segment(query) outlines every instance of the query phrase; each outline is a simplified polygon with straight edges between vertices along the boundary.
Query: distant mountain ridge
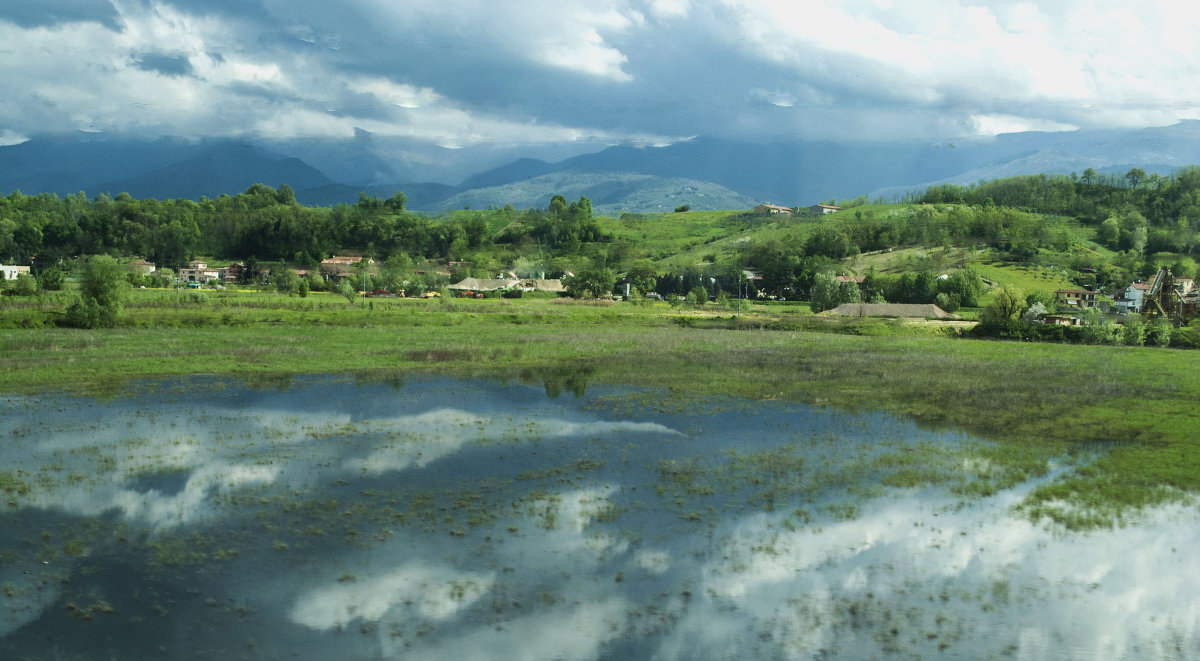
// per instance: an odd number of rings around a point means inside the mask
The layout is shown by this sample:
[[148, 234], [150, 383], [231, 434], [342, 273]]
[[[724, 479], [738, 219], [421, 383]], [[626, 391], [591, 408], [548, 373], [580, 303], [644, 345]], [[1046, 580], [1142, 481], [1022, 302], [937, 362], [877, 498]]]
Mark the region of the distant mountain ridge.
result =
[[[127, 192], [137, 197], [196, 199], [238, 193], [257, 183], [292, 186], [302, 203], [324, 205], [357, 202], [360, 192], [385, 198], [397, 191], [406, 192], [411, 209], [437, 211], [472, 206], [545, 206], [552, 194], [587, 195], [602, 212], [658, 211], [686, 204], [695, 209], [744, 208], [763, 202], [794, 206], [864, 195], [894, 196], [942, 182], [967, 183], [1019, 174], [1080, 172], [1089, 167], [1101, 172], [1123, 172], [1135, 166], [1165, 174], [1181, 166], [1200, 163], [1200, 120], [1188, 120], [1171, 126], [1133, 130], [1086, 130], [1056, 133], [1028, 132], [942, 143], [859, 143], [798, 140], [756, 143], [702, 137], [664, 147], [612, 146], [589, 153], [578, 153], [578, 147], [542, 148], [541, 154], [576, 153], [557, 161], [521, 156], [504, 160], [512, 148], [454, 150], [406, 140], [376, 137], [362, 131], [351, 140], [302, 140], [292, 141], [141, 139], [95, 134], [38, 137], [20, 144], [0, 147], [0, 194], [11, 192], [97, 195]], [[472, 162], [484, 166], [471, 174]]]

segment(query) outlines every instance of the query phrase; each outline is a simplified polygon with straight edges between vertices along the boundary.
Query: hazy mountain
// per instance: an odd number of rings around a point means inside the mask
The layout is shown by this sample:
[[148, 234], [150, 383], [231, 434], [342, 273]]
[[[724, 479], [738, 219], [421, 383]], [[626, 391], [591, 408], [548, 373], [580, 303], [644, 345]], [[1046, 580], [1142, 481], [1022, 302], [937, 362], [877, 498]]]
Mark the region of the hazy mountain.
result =
[[308, 189], [333, 183], [327, 176], [299, 159], [284, 157], [250, 145], [222, 143], [199, 151], [182, 160], [123, 179], [106, 182], [99, 185], [100, 190], [115, 192], [127, 192], [136, 197], [174, 198], [181, 197], [196, 199], [205, 196], [212, 198], [225, 193], [238, 193], [257, 183], [264, 183], [275, 188], [285, 183], [296, 189]]
[[1165, 174], [1180, 166], [1200, 163], [1200, 121], [1189, 121], [1166, 127], [1127, 131], [1026, 132], [953, 143], [843, 143], [800, 141], [760, 144], [701, 138], [660, 148], [615, 147], [551, 164], [525, 158], [470, 178], [464, 183], [496, 186], [556, 172], [624, 172], [684, 178], [711, 182], [758, 200], [793, 206], [881, 192], [897, 193], [947, 181], [965, 183], [1020, 174], [1080, 172], [1089, 167], [1104, 172], [1140, 167]]
[[713, 183], [677, 177], [665, 177], [634, 173], [616, 172], [581, 173], [564, 171], [519, 180], [502, 185], [465, 190], [444, 200], [443, 208], [481, 208], [510, 204], [519, 209], [547, 207], [552, 196], [558, 193], [573, 201], [584, 195], [591, 200], [596, 210], [608, 214], [618, 214], [624, 211], [670, 211], [685, 204], [696, 210], [749, 208], [756, 204], [754, 199]]
[[410, 208], [430, 211], [491, 205], [542, 206], [557, 192], [574, 199], [585, 194], [605, 212], [671, 209], [685, 203], [695, 208], [744, 208], [760, 202], [797, 206], [864, 195], [896, 195], [940, 182], [968, 183], [1016, 174], [1081, 172], [1089, 167], [1101, 172], [1123, 173], [1133, 166], [1165, 174], [1181, 166], [1200, 163], [1200, 120], [1159, 128], [1048, 133], [1030, 132], [943, 143], [885, 143], [792, 141], [759, 144], [703, 137], [663, 147], [610, 146], [573, 143], [524, 149], [475, 145], [457, 149], [409, 139], [378, 136], [360, 131], [354, 138], [286, 141], [134, 139], [102, 134], [38, 137], [18, 145], [0, 147], [0, 195], [18, 189], [26, 193], [88, 194], [128, 192], [139, 197], [175, 198], [238, 193], [255, 183], [292, 186], [303, 203], [327, 205], [356, 202], [360, 192], [385, 198], [400, 190], [408, 195]]

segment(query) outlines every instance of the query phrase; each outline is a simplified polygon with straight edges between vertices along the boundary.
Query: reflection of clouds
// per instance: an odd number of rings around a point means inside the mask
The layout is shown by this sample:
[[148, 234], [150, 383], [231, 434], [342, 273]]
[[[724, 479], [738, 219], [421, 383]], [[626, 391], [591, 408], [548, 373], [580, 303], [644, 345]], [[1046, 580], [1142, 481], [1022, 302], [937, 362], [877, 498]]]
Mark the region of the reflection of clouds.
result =
[[600, 658], [603, 645], [620, 637], [624, 632], [626, 604], [621, 598], [612, 598], [510, 620], [499, 627], [481, 626], [446, 639], [404, 650], [397, 648], [385, 653], [385, 658], [444, 659], [569, 659], [582, 661]]
[[589, 422], [552, 421], [539, 424], [539, 429], [545, 436], [561, 438], [572, 437], [587, 437], [626, 433], [651, 433], [671, 435], [683, 435], [682, 433], [664, 425], [656, 423], [619, 421], [615, 422]]
[[[658, 658], [711, 658], [756, 644], [756, 637], [768, 636], [786, 655], [809, 656], [831, 649], [844, 656], [866, 657], [888, 649], [921, 655], [941, 654], [940, 645], [977, 656], [1002, 653], [1012, 645], [1017, 658], [1110, 658], [1151, 650], [1150, 659], [1169, 655], [1165, 645], [1181, 641], [1191, 650], [1200, 642], [1200, 563], [1192, 562], [1184, 551], [1200, 544], [1195, 512], [1182, 507], [1164, 509], [1144, 526], [1083, 534], [1058, 535], [1006, 513], [1020, 495], [1012, 493], [957, 510], [944, 509], [945, 503], [907, 497], [876, 508], [854, 520], [828, 523], [819, 528], [788, 531], [766, 516], [749, 517], [731, 531], [717, 556], [703, 567], [700, 597], [691, 604], [677, 628], [662, 642]], [[881, 644], [880, 634], [896, 638]]]
[[279, 472], [279, 467], [211, 463], [200, 467], [189, 475], [183, 488], [175, 494], [165, 494], [156, 489], [138, 491], [113, 483], [97, 481], [85, 486], [68, 486], [52, 491], [38, 492], [28, 500], [30, 505], [47, 508], [57, 508], [80, 516], [97, 516], [112, 510], [119, 510], [126, 519], [144, 522], [161, 529], [204, 520], [210, 513], [212, 494], [227, 494], [245, 486], [273, 483]]
[[0, 638], [39, 618], [58, 599], [60, 581], [45, 581], [36, 573], [26, 574], [15, 569], [0, 572], [0, 584], [4, 585], [6, 590], [12, 590], [12, 595], [0, 594]]
[[461, 409], [443, 408], [415, 415], [372, 420], [366, 425], [370, 430], [390, 436], [387, 444], [377, 448], [365, 457], [348, 459], [343, 464], [346, 469], [375, 475], [390, 471], [400, 471], [410, 468], [421, 468], [437, 460], [458, 452], [470, 444], [488, 442], [501, 438], [516, 442], [547, 438], [590, 437], [634, 433], [680, 434], [674, 430], [656, 423], [624, 422], [574, 422], [565, 420], [534, 418], [512, 418], [503, 421], [482, 417]]
[[[493, 577], [489, 574], [456, 572], [449, 569], [413, 564], [382, 575], [358, 577], [355, 581], [317, 589], [301, 596], [290, 612], [290, 619], [297, 624], [319, 630], [342, 628], [355, 619], [376, 622], [388, 615], [389, 621], [396, 622], [424, 619], [439, 621], [447, 620], [476, 601], [492, 587]], [[396, 608], [400, 613], [388, 613]]]
[[665, 552], [644, 550], [638, 552], [635, 557], [635, 561], [640, 569], [649, 573], [657, 575], [667, 572], [671, 566], [671, 555]]
[[371, 452], [367, 457], [348, 459], [343, 463], [346, 469], [377, 474], [389, 471], [401, 471], [410, 467], [422, 467], [434, 461], [459, 451], [466, 445], [479, 439], [492, 421], [462, 410], [444, 408], [417, 415], [374, 420], [371, 425], [372, 429], [398, 436], [387, 445]]
[[123, 489], [116, 493], [109, 506], [103, 507], [100, 511], [115, 508], [121, 510], [128, 519], [146, 521], [156, 527], [162, 528], [201, 521], [211, 508], [209, 501], [213, 493], [227, 494], [245, 486], [269, 484], [275, 481], [280, 469], [275, 467], [259, 466], [210, 464], [202, 467], [189, 476], [184, 488], [174, 496], [164, 495], [156, 490], [141, 492]]

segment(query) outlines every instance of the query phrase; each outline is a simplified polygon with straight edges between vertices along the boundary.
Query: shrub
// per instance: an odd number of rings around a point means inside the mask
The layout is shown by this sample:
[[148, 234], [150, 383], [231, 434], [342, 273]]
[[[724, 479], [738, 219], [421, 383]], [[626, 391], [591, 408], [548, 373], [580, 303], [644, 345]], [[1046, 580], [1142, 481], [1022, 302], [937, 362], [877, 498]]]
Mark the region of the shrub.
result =
[[80, 298], [69, 306], [66, 315], [66, 324], [82, 328], [114, 327], [121, 313], [124, 298], [129, 286], [126, 278], [127, 268], [110, 256], [100, 255], [90, 259], [85, 266], [80, 291]]
[[49, 267], [41, 271], [38, 277], [40, 288], [46, 291], [57, 291], [62, 289], [65, 281], [65, 273], [60, 269], [56, 267]]
[[20, 296], [33, 296], [37, 294], [38, 288], [37, 281], [31, 275], [24, 273], [20, 273], [16, 278], [10, 290], [13, 295]]

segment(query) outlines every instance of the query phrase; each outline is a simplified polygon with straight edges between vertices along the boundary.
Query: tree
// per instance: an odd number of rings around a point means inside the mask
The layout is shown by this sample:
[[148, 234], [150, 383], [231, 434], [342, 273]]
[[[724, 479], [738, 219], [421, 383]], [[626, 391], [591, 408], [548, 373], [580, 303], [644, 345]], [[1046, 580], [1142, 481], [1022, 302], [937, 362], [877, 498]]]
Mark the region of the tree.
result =
[[1147, 241], [1147, 228], [1143, 225], [1134, 228], [1130, 234], [1130, 250], [1139, 255], [1145, 252]]
[[1140, 168], [1131, 168], [1124, 176], [1125, 180], [1129, 183], [1131, 188], [1138, 188], [1147, 178], [1146, 172]]
[[400, 252], [393, 254], [380, 265], [376, 283], [381, 287], [391, 292], [397, 292], [413, 271], [412, 261], [406, 253]]
[[1116, 217], [1110, 216], [1101, 223], [1097, 231], [1097, 238], [1099, 242], [1111, 248], [1115, 248], [1118, 244], [1120, 233], [1120, 222]]
[[83, 328], [114, 327], [118, 321], [122, 308], [123, 300], [128, 289], [128, 284], [125, 276], [127, 268], [108, 255], [101, 255], [90, 258], [84, 267], [80, 290], [80, 297], [68, 307], [66, 314], [67, 322], [71, 325]]
[[991, 324], [1007, 325], [1015, 320], [1024, 310], [1026, 306], [1024, 294], [1018, 289], [1009, 285], [1005, 285], [994, 294], [992, 302], [985, 306], [981, 314], [981, 321]]
[[1036, 300], [1028, 306], [1021, 316], [1024, 321], [1029, 322], [1034, 322], [1040, 320], [1047, 312], [1045, 305], [1040, 301]]
[[861, 293], [856, 283], [852, 281], [841, 281], [834, 275], [827, 273], [819, 273], [814, 276], [810, 294], [810, 308], [815, 313], [835, 308], [844, 303], [859, 302], [861, 298]]
[[[937, 281], [937, 289], [948, 295], [957, 295], [960, 306], [973, 307], [978, 306], [978, 300], [984, 291], [984, 285], [982, 279], [972, 267], [965, 267], [952, 273], [946, 278]], [[946, 312], [953, 312], [947, 308]]]
[[384, 203], [385, 207], [395, 212], [404, 212], [408, 197], [402, 192], [396, 192]]
[[960, 306], [960, 299], [958, 293], [952, 293], [948, 294], [944, 292], [940, 292], [935, 299], [935, 304], [940, 308], [946, 312], [951, 313], [955, 312]]
[[1046, 290], [1034, 290], [1027, 294], [1025, 300], [1027, 306], [1031, 308], [1036, 304], [1040, 304], [1043, 310], [1042, 315], [1050, 311], [1056, 311], [1057, 307], [1057, 303], [1054, 294]]
[[273, 282], [278, 292], [285, 294], [292, 294], [296, 292], [297, 284], [300, 279], [296, 271], [289, 268], [282, 268], [278, 274], [273, 277]]
[[41, 270], [38, 276], [39, 286], [46, 291], [57, 291], [62, 289], [65, 281], [65, 273], [60, 269], [54, 266], [52, 266]]
[[593, 266], [573, 276], [569, 276], [562, 281], [569, 295], [575, 298], [590, 297], [600, 297], [610, 295], [616, 280], [615, 275], [610, 269]]
[[552, 197], [547, 210], [549, 215], [553, 219], [558, 219], [565, 216], [568, 205], [565, 197], [559, 194], [552, 196]]
[[357, 293], [354, 287], [352, 286], [347, 278], [340, 278], [334, 288], [335, 292], [346, 298], [349, 304], [352, 305], [356, 302]]

